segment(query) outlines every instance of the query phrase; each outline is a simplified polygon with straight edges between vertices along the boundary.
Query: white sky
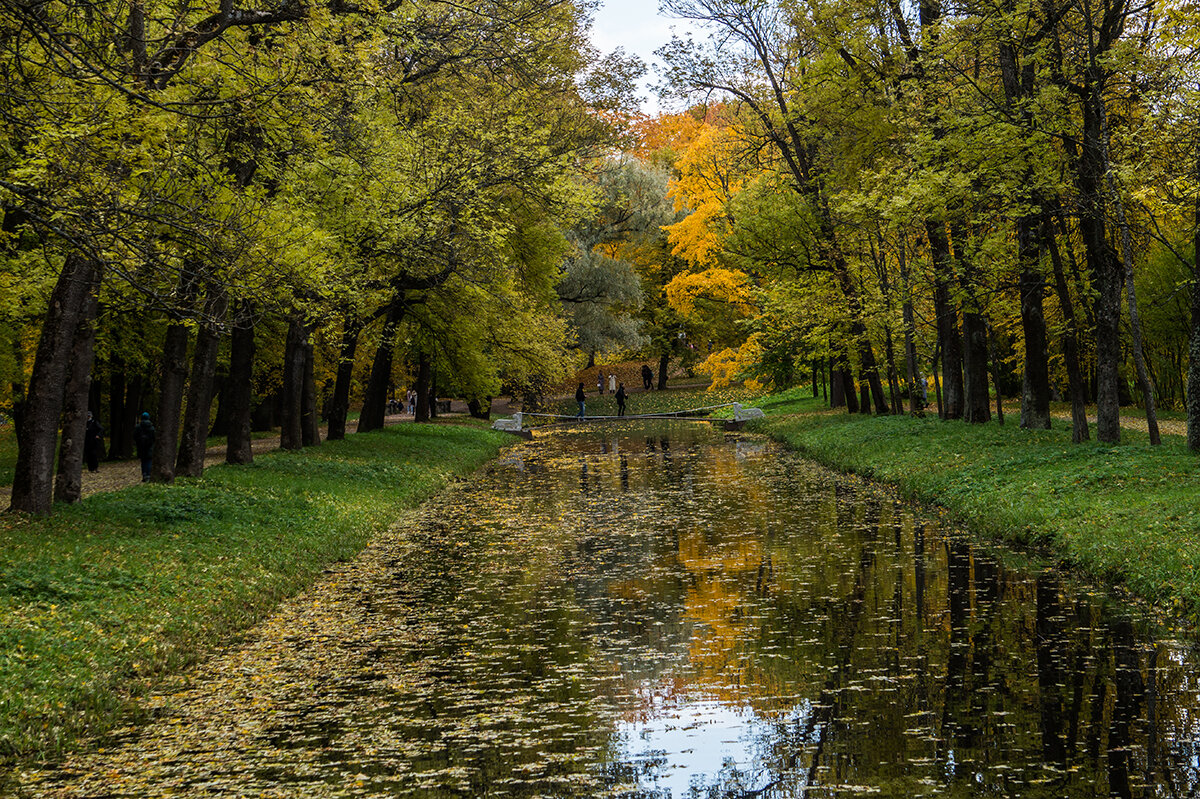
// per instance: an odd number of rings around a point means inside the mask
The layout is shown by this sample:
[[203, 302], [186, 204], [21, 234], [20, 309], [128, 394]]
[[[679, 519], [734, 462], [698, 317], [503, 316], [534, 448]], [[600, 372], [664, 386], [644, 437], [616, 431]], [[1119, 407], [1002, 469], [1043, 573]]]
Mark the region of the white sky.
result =
[[656, 114], [660, 109], [658, 98], [650, 91], [649, 85], [660, 80], [654, 69], [659, 63], [653, 54], [655, 50], [670, 41], [672, 27], [684, 35], [689, 28], [687, 21], [658, 16], [658, 0], [603, 0], [597, 13], [592, 30], [592, 43], [604, 54], [622, 46], [626, 52], [638, 55], [650, 68], [638, 94], [646, 98], [641, 110], [649, 114]]

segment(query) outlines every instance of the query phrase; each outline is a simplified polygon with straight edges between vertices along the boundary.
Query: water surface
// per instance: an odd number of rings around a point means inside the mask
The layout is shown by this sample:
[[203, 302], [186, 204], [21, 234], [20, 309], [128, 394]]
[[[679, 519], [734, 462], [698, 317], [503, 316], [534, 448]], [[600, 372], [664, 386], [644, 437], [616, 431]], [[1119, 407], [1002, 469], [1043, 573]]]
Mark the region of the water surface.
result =
[[[184, 792], [286, 795], [458, 797], [818, 797], [881, 796], [1126, 797], [1191, 796], [1200, 784], [1194, 654], [1099, 594], [1067, 586], [1060, 574], [982, 546], [879, 488], [832, 473], [759, 439], [681, 422], [541, 434], [442, 497], [390, 542], [370, 582], [355, 578], [320, 603], [356, 634], [292, 632], [270, 703], [270, 711], [237, 728], [236, 743], [218, 753], [190, 743], [154, 779]], [[162, 749], [143, 743], [144, 759], [161, 758]]]

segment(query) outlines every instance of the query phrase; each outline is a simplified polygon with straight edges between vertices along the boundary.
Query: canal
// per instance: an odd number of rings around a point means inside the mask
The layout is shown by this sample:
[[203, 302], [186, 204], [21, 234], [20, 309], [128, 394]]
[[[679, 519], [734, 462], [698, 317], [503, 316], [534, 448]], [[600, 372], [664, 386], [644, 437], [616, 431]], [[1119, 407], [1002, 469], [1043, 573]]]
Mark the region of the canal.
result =
[[[35, 782], [30, 795], [101, 786], [111, 796], [136, 795], [147, 786], [204, 795], [344, 796], [734, 798], [888, 796], [1107, 797], [1192, 796], [1200, 784], [1199, 707], [1192, 645], [1162, 637], [1130, 608], [1004, 551], [980, 545], [927, 509], [914, 508], [877, 486], [833, 473], [759, 438], [678, 421], [547, 433], [509, 451], [475, 479], [460, 483], [366, 554], [374, 568], [330, 577], [303, 614], [283, 622], [270, 670], [234, 658], [209, 668], [242, 687], [191, 686], [161, 700], [160, 723], [116, 746], [116, 766], [99, 755]], [[206, 720], [214, 691], [230, 691], [235, 722]], [[200, 730], [181, 742], [179, 729]]]

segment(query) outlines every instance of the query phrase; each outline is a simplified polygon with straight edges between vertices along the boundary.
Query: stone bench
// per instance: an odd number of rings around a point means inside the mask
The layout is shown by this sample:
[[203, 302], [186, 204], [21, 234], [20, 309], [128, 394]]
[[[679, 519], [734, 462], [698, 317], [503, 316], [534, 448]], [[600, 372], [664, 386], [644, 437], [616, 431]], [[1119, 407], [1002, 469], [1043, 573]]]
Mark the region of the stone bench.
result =
[[493, 422], [492, 428], [499, 431], [512, 432], [521, 432], [523, 428], [523, 414], [517, 411], [512, 418], [502, 418], [498, 419]]
[[745, 408], [739, 403], [733, 403], [734, 413], [734, 421], [743, 422], [748, 420], [764, 418], [765, 414], [762, 409], [753, 407]]

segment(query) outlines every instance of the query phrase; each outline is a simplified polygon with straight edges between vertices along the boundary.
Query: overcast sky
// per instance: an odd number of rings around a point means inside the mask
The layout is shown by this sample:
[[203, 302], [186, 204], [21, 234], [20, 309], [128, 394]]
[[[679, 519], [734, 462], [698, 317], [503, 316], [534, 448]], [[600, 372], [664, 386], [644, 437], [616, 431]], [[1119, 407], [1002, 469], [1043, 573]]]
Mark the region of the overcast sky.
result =
[[669, 41], [672, 27], [683, 33], [689, 29], [686, 22], [675, 19], [665, 18], [658, 15], [658, 0], [603, 0], [596, 16], [592, 31], [593, 42], [600, 51], [606, 53], [620, 47], [641, 57], [650, 69], [639, 93], [646, 98], [642, 111], [651, 114], [657, 113], [660, 107], [657, 97], [650, 91], [649, 85], [659, 80], [653, 69], [659, 63], [653, 55], [654, 51]]

